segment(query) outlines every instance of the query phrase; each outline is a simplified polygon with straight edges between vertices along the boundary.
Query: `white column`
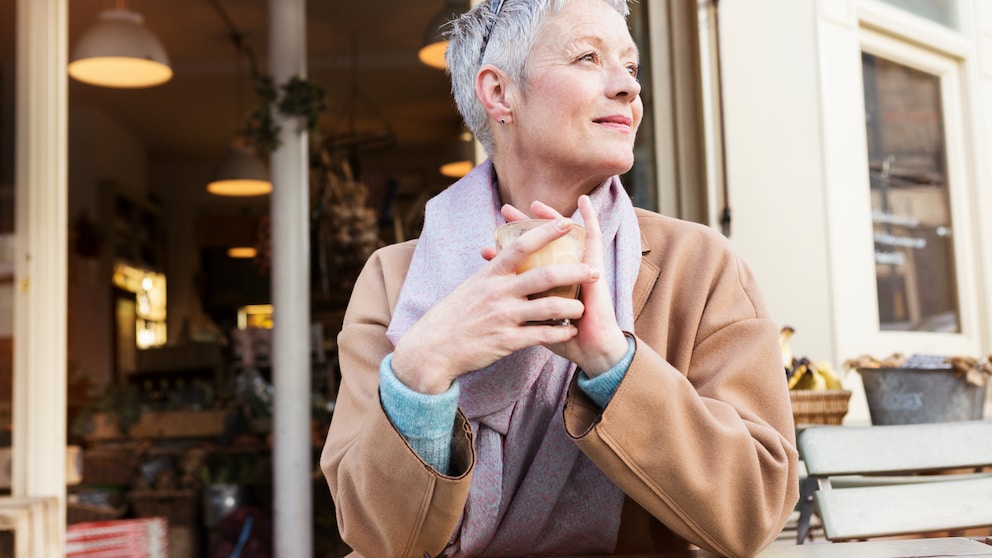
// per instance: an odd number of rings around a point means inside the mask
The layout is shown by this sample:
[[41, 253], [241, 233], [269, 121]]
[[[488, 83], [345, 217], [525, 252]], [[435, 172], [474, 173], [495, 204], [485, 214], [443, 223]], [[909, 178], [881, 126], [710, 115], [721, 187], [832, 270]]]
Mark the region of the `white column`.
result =
[[12, 493], [17, 496], [55, 496], [59, 498], [59, 536], [49, 551], [61, 556], [64, 536], [66, 469], [67, 209], [67, 0], [17, 0], [16, 166], [14, 340], [13, 387], [13, 450]]
[[[276, 558], [297, 558], [312, 555], [313, 536], [311, 474], [314, 463], [310, 443], [309, 258], [308, 163], [307, 135], [300, 119], [286, 120], [274, 109], [276, 125], [281, 127], [281, 147], [272, 153], [270, 160], [273, 189], [271, 196], [272, 248], [272, 297], [274, 308], [273, 354], [273, 380], [275, 391], [273, 428], [274, 550]], [[294, 76], [306, 77], [306, 0], [269, 0], [269, 68], [277, 88]]]

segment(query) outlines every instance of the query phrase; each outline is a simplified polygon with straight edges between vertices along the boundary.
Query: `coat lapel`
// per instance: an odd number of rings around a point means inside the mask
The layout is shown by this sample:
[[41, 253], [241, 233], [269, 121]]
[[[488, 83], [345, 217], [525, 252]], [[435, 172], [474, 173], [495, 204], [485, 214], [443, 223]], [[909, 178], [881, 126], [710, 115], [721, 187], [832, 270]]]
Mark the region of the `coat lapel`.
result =
[[641, 263], [635, 283], [632, 296], [634, 319], [636, 322], [648, 299], [660, 274], [660, 268], [645, 257], [651, 252], [651, 246], [646, 237], [641, 233], [642, 256]]

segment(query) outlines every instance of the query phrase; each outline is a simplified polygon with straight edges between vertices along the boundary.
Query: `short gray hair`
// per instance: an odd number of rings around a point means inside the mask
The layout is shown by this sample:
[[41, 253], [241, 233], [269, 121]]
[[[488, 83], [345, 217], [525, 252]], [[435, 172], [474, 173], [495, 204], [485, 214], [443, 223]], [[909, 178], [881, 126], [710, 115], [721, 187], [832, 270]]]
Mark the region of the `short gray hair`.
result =
[[[527, 84], [526, 63], [540, 28], [546, 20], [563, 10], [569, 0], [504, 0], [498, 15], [493, 14], [493, 5], [501, 0], [484, 0], [451, 22], [451, 28], [447, 33], [449, 44], [446, 54], [447, 70], [451, 80], [452, 91], [456, 105], [466, 125], [480, 142], [489, 155], [493, 154], [493, 137], [488, 115], [475, 93], [475, 77], [483, 62], [491, 64], [503, 70], [522, 88]], [[626, 18], [629, 14], [628, 0], [603, 0]], [[483, 58], [483, 48], [487, 28], [491, 29]]]

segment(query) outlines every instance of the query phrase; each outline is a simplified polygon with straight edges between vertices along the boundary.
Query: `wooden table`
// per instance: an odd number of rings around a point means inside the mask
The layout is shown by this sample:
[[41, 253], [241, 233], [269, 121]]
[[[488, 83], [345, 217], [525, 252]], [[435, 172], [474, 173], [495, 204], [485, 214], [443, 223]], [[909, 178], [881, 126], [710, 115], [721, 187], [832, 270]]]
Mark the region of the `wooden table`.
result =
[[[830, 544], [826, 543], [788, 546], [772, 546], [758, 554], [757, 558], [924, 558], [964, 556], [972, 558], [992, 558], [992, 546], [976, 540], [962, 537], [895, 540], [881, 540]], [[714, 554], [698, 550], [684, 552], [629, 555], [625, 558], [718, 558]], [[571, 558], [597, 558], [592, 556]]]
[[793, 546], [780, 546], [770, 547], [758, 555], [761, 558], [893, 558], [963, 556], [986, 558], [992, 558], [992, 546], [972, 539], [960, 537], [895, 540], [882, 540], [828, 544], [809, 544]]

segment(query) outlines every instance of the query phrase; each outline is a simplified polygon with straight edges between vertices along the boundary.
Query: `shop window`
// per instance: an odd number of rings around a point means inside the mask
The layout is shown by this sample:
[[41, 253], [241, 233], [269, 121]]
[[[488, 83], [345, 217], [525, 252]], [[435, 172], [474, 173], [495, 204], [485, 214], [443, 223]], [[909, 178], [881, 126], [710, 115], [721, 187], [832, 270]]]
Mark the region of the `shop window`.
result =
[[[127, 296], [118, 298], [115, 308], [118, 326], [118, 335], [126, 340], [122, 345], [128, 345], [126, 349], [122, 346], [121, 351], [133, 352], [134, 348], [143, 349], [162, 346], [167, 342], [166, 319], [166, 278], [163, 274], [135, 267], [123, 263], [115, 264], [113, 284], [119, 290], [133, 295], [133, 301]], [[122, 324], [128, 324], [128, 329], [133, 320], [134, 338], [120, 329]]]
[[954, 30], [959, 30], [958, 7], [958, 0], [882, 0], [883, 2], [904, 10]]
[[237, 325], [238, 329], [261, 328], [272, 329], [273, 325], [273, 307], [270, 303], [260, 305], [248, 305], [239, 308], [237, 314]]
[[862, 56], [872, 214], [874, 237], [879, 323], [882, 331], [961, 332], [954, 246], [954, 232], [949, 192], [950, 185], [945, 132], [944, 100], [941, 93], [941, 77], [865, 52]]
[[653, 77], [651, 70], [651, 55], [648, 10], [647, 2], [631, 3], [628, 22], [632, 36], [639, 50], [640, 58], [639, 80], [641, 85], [641, 96], [644, 107], [643, 117], [636, 137], [634, 149], [635, 161], [630, 171], [621, 178], [624, 185], [636, 206], [652, 210], [658, 210], [655, 148], [652, 93]]

